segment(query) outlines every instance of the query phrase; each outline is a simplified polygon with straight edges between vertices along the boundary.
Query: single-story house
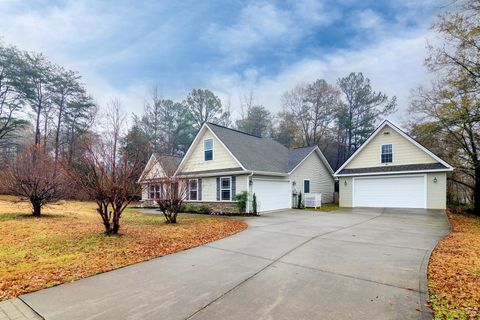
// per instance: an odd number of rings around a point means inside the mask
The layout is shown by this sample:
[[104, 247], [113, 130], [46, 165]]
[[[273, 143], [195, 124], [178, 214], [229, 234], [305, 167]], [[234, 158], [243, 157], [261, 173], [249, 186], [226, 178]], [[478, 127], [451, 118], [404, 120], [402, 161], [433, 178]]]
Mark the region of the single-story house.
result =
[[[295, 194], [316, 193], [320, 194], [324, 203], [332, 202], [334, 198], [334, 182], [333, 171], [320, 149], [316, 146], [294, 149], [288, 148], [272, 139], [257, 136], [215, 124], [206, 122], [201, 128], [184, 156], [178, 165], [175, 176], [184, 177], [188, 182], [188, 188], [186, 202], [191, 203], [208, 205], [213, 211], [225, 212], [234, 211], [236, 206], [235, 195], [245, 190], [250, 195], [246, 210], [252, 210], [252, 195], [255, 194], [257, 201], [257, 208], [259, 212], [291, 208]], [[139, 180], [144, 186], [143, 190], [156, 190], [155, 179], [162, 177], [152, 172], [149, 178]], [[155, 196], [155, 192], [142, 192], [142, 200], [147, 203]]]
[[444, 209], [446, 205], [446, 173], [453, 170], [452, 166], [423, 146], [391, 122], [386, 119], [347, 161], [336, 171], [335, 175], [339, 180], [339, 201], [341, 207], [404, 207], [411, 208]]

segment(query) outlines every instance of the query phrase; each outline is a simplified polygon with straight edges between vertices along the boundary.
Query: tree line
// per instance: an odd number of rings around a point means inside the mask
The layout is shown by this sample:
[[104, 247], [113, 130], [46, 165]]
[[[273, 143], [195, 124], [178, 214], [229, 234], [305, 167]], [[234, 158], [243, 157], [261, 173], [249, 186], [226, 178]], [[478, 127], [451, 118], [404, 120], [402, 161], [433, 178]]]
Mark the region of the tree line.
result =
[[61, 157], [67, 158], [70, 163], [82, 152], [76, 148], [83, 137], [88, 134], [97, 111], [97, 107], [93, 99], [87, 92], [78, 72], [68, 70], [48, 60], [44, 55], [32, 52], [21, 51], [14, 47], [0, 46], [0, 157], [1, 163], [5, 163], [14, 158], [25, 145], [30, 144], [42, 147], [45, 152], [52, 152], [56, 161]]
[[195, 134], [204, 122], [212, 122], [237, 129], [253, 135], [272, 138], [289, 147], [302, 147], [316, 145], [320, 146], [334, 168], [338, 167], [366, 140], [380, 120], [397, 110], [395, 97], [389, 99], [384, 93], [374, 91], [368, 78], [361, 73], [352, 73], [331, 85], [321, 78], [310, 84], [299, 84], [282, 95], [282, 111], [276, 114], [256, 102], [253, 93], [246, 94], [240, 98], [241, 103], [239, 119], [232, 120], [230, 108], [222, 106], [221, 100], [208, 89], [193, 89], [182, 102], [177, 102], [159, 97], [157, 89], [153, 91], [151, 101], [146, 104], [142, 116], [134, 115], [134, 124], [128, 133], [127, 146], [142, 143], [146, 145], [146, 150], [160, 154], [183, 155], [192, 141]]

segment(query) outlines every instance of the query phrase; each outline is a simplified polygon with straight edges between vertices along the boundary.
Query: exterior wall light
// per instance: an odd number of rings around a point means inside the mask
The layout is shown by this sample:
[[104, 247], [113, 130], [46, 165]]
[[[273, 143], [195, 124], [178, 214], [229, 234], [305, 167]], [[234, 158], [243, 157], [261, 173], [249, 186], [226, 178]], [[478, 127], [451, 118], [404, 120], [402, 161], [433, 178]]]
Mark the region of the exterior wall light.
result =
[[347, 180], [344, 180], [344, 186], [347, 186]]
[[437, 181], [437, 177], [434, 177], [433, 182], [436, 183], [437, 183], [438, 179]]

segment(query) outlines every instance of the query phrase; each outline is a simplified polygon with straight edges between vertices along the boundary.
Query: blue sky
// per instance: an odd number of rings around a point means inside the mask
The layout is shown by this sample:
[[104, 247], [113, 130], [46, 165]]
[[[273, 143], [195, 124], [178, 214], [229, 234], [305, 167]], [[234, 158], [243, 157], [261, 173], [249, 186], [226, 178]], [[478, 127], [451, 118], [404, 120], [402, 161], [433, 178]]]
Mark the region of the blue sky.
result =
[[102, 106], [115, 97], [120, 99], [126, 111], [139, 113], [153, 86], [157, 86], [164, 97], [181, 100], [191, 88], [207, 88], [213, 90], [236, 113], [239, 109], [240, 97], [252, 91], [258, 102], [274, 112], [281, 110], [281, 94], [299, 83], [313, 81], [320, 78], [333, 82], [353, 71], [362, 72], [372, 80], [375, 89], [398, 97], [400, 112], [392, 119], [403, 122], [411, 90], [421, 84], [427, 84], [429, 77], [423, 65], [427, 42], [432, 43], [436, 41], [429, 27], [441, 8], [441, 1], [429, 0], [380, 1], [324, 0], [260, 1], [40, 1], [0, 0], [0, 37], [4, 43], [13, 44], [22, 49], [43, 52], [52, 60], [69, 68], [80, 71], [88, 88]]

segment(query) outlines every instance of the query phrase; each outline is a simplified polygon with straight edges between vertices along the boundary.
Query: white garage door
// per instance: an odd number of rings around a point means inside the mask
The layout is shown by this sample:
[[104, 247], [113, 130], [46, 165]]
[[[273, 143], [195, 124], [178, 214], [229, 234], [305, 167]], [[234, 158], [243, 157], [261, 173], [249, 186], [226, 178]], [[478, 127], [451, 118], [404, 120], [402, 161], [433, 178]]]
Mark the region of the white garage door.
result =
[[392, 176], [374, 177], [354, 178], [353, 189], [353, 206], [358, 207], [393, 207], [416, 208], [425, 208], [426, 202], [425, 180], [423, 175], [415, 175], [413, 176]]
[[291, 185], [289, 181], [282, 181], [257, 179], [253, 179], [253, 191], [256, 195], [257, 199], [257, 210], [261, 212], [274, 210], [291, 208], [291, 201], [292, 197], [291, 192]]

